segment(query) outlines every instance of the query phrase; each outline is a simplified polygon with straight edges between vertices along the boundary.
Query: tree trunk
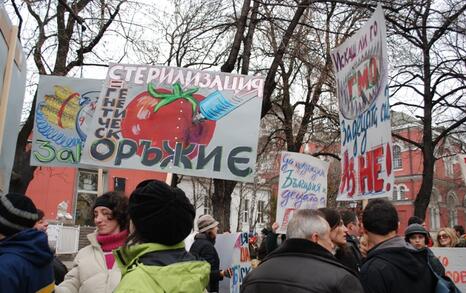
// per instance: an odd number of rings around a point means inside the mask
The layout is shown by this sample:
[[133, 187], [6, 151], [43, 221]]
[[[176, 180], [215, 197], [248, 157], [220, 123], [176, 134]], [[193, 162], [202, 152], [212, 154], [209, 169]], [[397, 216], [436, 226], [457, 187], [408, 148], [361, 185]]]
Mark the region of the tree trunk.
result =
[[[423, 32], [423, 44], [424, 42], [423, 54], [424, 94], [424, 113], [423, 120], [424, 124], [423, 131], [423, 146], [422, 150], [423, 154], [423, 174], [421, 186], [414, 203], [415, 207], [414, 214], [422, 219], [425, 219], [426, 211], [429, 204], [433, 186], [434, 168], [435, 159], [434, 154], [434, 150], [435, 146], [432, 137], [432, 122], [433, 94], [431, 91], [431, 77], [429, 46], [427, 44], [427, 38], [426, 25], [424, 25]], [[424, 21], [427, 19], [427, 15], [424, 15]]]
[[214, 179], [214, 200], [212, 201], [213, 205], [213, 215], [216, 220], [220, 223], [219, 228], [220, 233], [230, 230], [230, 217], [231, 195], [237, 183], [236, 181], [222, 180], [218, 179]]

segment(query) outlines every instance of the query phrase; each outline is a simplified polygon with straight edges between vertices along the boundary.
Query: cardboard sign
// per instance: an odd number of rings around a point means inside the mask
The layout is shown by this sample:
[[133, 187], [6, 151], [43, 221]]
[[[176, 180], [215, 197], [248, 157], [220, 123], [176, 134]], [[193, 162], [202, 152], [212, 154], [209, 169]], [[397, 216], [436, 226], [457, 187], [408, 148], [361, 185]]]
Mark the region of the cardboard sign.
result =
[[434, 248], [430, 248], [433, 252], [439, 259], [442, 264], [445, 268], [446, 274], [455, 284], [461, 292], [466, 292], [466, 248]]
[[32, 145], [31, 165], [42, 166], [69, 166], [74, 167], [79, 164], [83, 145], [86, 138], [87, 128], [92, 120], [99, 95], [103, 85], [103, 80], [70, 78], [70, 77], [51, 76], [41, 75], [39, 83], [36, 107]]
[[17, 26], [13, 26], [3, 5], [4, 4], [0, 4], [0, 194], [8, 193], [16, 149], [16, 144], [20, 127], [25, 89], [27, 65], [23, 49], [17, 35], [18, 30]]
[[110, 64], [108, 73], [87, 138], [82, 157], [82, 163], [102, 167], [154, 170], [180, 174], [252, 182], [254, 177], [264, 79], [260, 77], [219, 73], [180, 68], [159, 66]]
[[246, 231], [241, 233], [223, 234], [217, 235], [215, 246], [220, 258], [220, 269], [223, 270], [228, 268], [232, 269], [233, 274], [231, 278], [224, 278], [219, 285], [219, 293], [239, 293], [241, 284], [246, 276], [251, 270], [251, 262], [249, 252], [249, 235]]
[[390, 110], [387, 78], [388, 74], [388, 62], [386, 44], [386, 31], [383, 11], [380, 4], [371, 18], [357, 33], [341, 45], [333, 50], [331, 54], [336, 76], [337, 92], [339, 103], [341, 135], [341, 180], [337, 200], [357, 200], [391, 196], [394, 180], [394, 172], [392, 168], [392, 144], [390, 114]]
[[286, 233], [286, 229], [288, 222], [291, 218], [294, 211], [298, 209], [315, 209], [325, 207], [327, 202], [327, 178], [329, 163], [306, 154], [287, 152], [282, 152], [280, 160], [279, 185], [279, 189], [277, 203], [276, 221], [279, 225], [278, 233]]

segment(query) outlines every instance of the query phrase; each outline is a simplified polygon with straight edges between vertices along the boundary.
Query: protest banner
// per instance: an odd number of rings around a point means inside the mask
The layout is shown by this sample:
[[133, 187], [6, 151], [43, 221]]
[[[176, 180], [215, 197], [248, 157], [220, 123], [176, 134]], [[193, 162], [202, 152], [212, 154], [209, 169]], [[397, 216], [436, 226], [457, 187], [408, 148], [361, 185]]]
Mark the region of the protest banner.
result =
[[264, 79], [262, 77], [210, 72], [191, 69], [159, 66], [110, 64], [108, 73], [86, 141], [81, 161], [86, 164], [109, 167], [161, 171], [189, 175], [252, 182], [254, 177]]
[[391, 196], [394, 180], [394, 173], [392, 169], [392, 147], [390, 110], [387, 78], [388, 74], [388, 62], [386, 44], [386, 31], [383, 10], [379, 4], [373, 15], [363, 27], [353, 36], [331, 52], [336, 77], [341, 133], [341, 180], [337, 200], [357, 200]]
[[288, 222], [291, 218], [293, 213], [296, 209], [315, 209], [325, 207], [327, 203], [327, 176], [329, 163], [306, 154], [287, 152], [282, 152], [280, 157], [279, 188], [277, 201], [276, 222], [280, 225], [276, 233], [286, 233], [286, 229]]
[[25, 91], [27, 65], [26, 60], [18, 35], [18, 27], [12, 24], [2, 3], [0, 3], [0, 195], [4, 193], [8, 192], [15, 154], [18, 135], [20, 128], [22, 109]]
[[462, 154], [458, 154], [458, 160], [462, 174], [465, 185], [466, 183], [466, 155]]
[[80, 161], [82, 147], [86, 137], [87, 128], [92, 120], [92, 117], [95, 110], [98, 98], [103, 85], [103, 80], [89, 79], [82, 79], [66, 77], [41, 75], [38, 86], [32, 145], [31, 165], [40, 166], [67, 166], [74, 167], [78, 165]]
[[251, 270], [251, 264], [249, 252], [249, 237], [247, 232], [241, 232], [243, 233], [221, 234], [217, 235], [215, 246], [220, 258], [220, 269], [224, 270], [231, 267], [233, 273], [231, 278], [224, 278], [219, 285], [219, 293], [238, 293], [241, 285], [245, 277]]
[[446, 274], [452, 280], [461, 292], [466, 292], [466, 248], [442, 248], [432, 247], [431, 249], [435, 255], [440, 261], [445, 268]]

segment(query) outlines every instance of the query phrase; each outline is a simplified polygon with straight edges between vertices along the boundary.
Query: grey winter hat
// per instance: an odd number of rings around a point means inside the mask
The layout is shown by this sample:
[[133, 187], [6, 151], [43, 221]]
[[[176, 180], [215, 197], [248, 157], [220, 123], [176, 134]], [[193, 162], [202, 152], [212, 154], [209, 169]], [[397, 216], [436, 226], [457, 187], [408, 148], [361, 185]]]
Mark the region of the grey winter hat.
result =
[[0, 196], [0, 233], [7, 237], [17, 233], [25, 229], [32, 228], [39, 218], [36, 207], [30, 198], [22, 194], [14, 193], [8, 193], [8, 194]]
[[418, 224], [410, 224], [405, 231], [405, 236], [408, 237], [411, 235], [416, 234], [421, 234], [426, 236], [427, 239], [429, 237], [429, 233], [427, 231], [422, 225]]
[[211, 215], [204, 215], [198, 218], [197, 225], [200, 233], [206, 232], [212, 228], [217, 227], [219, 224], [219, 222], [214, 219]]

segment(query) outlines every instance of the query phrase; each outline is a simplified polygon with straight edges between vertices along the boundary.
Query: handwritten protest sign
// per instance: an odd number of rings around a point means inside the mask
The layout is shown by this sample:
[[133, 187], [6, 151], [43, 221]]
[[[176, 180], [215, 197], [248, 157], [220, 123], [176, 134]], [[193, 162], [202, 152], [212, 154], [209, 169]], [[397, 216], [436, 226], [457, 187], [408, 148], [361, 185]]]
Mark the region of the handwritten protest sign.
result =
[[209, 72], [190, 69], [158, 66], [110, 64], [108, 73], [87, 138], [82, 157], [82, 163], [98, 166], [147, 170], [155, 170], [188, 175], [209, 177], [242, 181], [252, 181], [254, 176], [264, 79], [261, 77]]
[[32, 145], [31, 165], [42, 166], [70, 166], [74, 167], [79, 164], [83, 145], [86, 138], [87, 128], [92, 120], [99, 95], [103, 85], [103, 80], [70, 78], [71, 77], [49, 76], [41, 75], [39, 83], [36, 107]]
[[232, 263], [231, 268], [233, 273], [230, 279], [230, 293], [239, 293], [241, 284], [246, 276], [251, 270], [251, 261], [249, 251], [249, 236], [247, 232], [241, 232], [238, 236], [234, 246], [232, 258]]
[[363, 27], [353, 36], [341, 45], [333, 50], [331, 55], [336, 74], [337, 92], [339, 103], [341, 138], [341, 180], [337, 200], [357, 200], [391, 196], [394, 179], [394, 173], [392, 169], [392, 146], [389, 97], [387, 79], [388, 71], [386, 43], [386, 31], [383, 11], [380, 4], [373, 15]]
[[280, 160], [279, 185], [279, 190], [277, 204], [276, 220], [279, 225], [278, 233], [286, 233], [286, 228], [289, 220], [296, 209], [301, 209], [305, 208], [315, 209], [326, 206], [327, 200], [327, 183], [328, 163], [306, 154], [295, 153], [291, 152], [282, 152]]
[[466, 292], [466, 248], [430, 248], [433, 252], [439, 259], [442, 264], [445, 268], [447, 276], [452, 279], [455, 284], [460, 290], [462, 292]]
[[247, 274], [251, 271], [251, 267], [248, 243], [249, 240], [247, 231], [242, 233], [222, 234], [217, 235], [215, 246], [220, 258], [220, 269], [224, 270], [228, 268], [232, 269], [233, 274], [230, 279], [224, 278], [219, 285], [219, 293], [239, 292], [240, 286]]

